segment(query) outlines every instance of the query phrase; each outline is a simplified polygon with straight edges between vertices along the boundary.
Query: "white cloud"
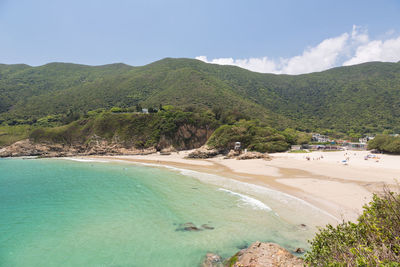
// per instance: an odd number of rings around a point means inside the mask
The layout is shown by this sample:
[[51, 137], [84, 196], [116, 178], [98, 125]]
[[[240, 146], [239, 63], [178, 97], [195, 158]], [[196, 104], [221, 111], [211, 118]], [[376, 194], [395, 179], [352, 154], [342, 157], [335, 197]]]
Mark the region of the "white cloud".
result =
[[348, 60], [343, 63], [343, 65], [352, 65], [362, 63], [364, 62], [375, 61], [396, 62], [400, 60], [400, 37], [397, 38], [384, 41], [380, 40], [375, 40], [367, 43], [358, 47], [357, 48], [354, 56]]
[[272, 73], [276, 71], [277, 67], [276, 63], [272, 60], [270, 60], [266, 57], [258, 58], [240, 59], [226, 58], [219, 58], [209, 61], [206, 56], [199, 56], [195, 58], [197, 59], [208, 63], [210, 63], [222, 65], [233, 65], [237, 66], [257, 72], [268, 73]]
[[351, 36], [353, 43], [360, 44], [365, 43], [369, 41], [369, 38], [367, 30], [359, 26], [355, 25], [353, 25]]
[[343, 50], [349, 38], [349, 34], [345, 33], [338, 37], [327, 39], [323, 41], [315, 47], [311, 48], [305, 50], [302, 55], [293, 57], [287, 60], [281, 70], [282, 73], [293, 74], [307, 73], [317, 71], [321, 71], [330, 68], [334, 67], [336, 63], [339, 56]]
[[208, 60], [207, 56], [200, 56], [195, 58], [205, 62], [223, 65], [235, 65], [253, 71], [265, 73], [288, 74], [299, 74], [320, 71], [342, 65], [351, 65], [371, 61], [386, 61], [395, 62], [400, 60], [400, 37], [386, 40], [370, 40], [367, 30], [358, 26], [354, 25], [352, 29], [351, 33], [344, 33], [336, 37], [326, 39], [314, 47], [310, 47], [304, 50], [302, 54], [289, 58], [281, 58], [277, 60], [271, 59], [267, 57], [243, 59], [223, 58], [219, 58]]

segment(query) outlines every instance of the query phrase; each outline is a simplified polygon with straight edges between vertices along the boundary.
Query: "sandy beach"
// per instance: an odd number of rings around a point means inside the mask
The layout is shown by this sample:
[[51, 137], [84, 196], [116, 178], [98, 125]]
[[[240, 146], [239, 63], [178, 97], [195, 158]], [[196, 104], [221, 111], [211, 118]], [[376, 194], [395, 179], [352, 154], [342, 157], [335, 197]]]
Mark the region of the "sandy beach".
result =
[[[382, 191], [384, 184], [395, 190], [400, 174], [400, 156], [381, 154], [365, 159], [372, 153], [365, 151], [311, 152], [313, 153], [279, 153], [271, 154], [272, 161], [259, 159], [247, 160], [225, 159], [221, 156], [209, 159], [199, 160], [185, 158], [191, 151], [182, 151], [168, 155], [161, 155], [157, 154], [128, 156], [108, 156], [100, 157], [109, 160], [121, 160], [127, 162], [147, 163], [180, 168], [213, 174], [277, 190], [301, 199], [327, 212], [340, 220], [355, 220], [362, 211], [362, 206], [370, 201], [374, 192]], [[341, 161], [346, 160], [346, 165]]]

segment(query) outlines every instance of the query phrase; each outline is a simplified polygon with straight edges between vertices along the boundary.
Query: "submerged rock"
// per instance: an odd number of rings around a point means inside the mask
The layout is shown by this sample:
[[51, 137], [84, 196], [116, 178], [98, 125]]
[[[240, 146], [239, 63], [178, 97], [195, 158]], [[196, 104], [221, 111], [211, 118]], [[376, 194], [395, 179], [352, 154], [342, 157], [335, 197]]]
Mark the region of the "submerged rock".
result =
[[215, 229], [215, 228], [206, 224], [202, 224], [201, 228], [202, 227], [204, 229], [211, 230]]
[[222, 267], [224, 266], [222, 260], [222, 259], [219, 255], [211, 253], [207, 253], [205, 258], [202, 264], [200, 265], [203, 267]]
[[202, 231], [202, 229], [197, 227], [196, 225], [191, 222], [186, 222], [188, 223], [180, 224], [176, 230], [177, 231]]
[[248, 248], [241, 250], [232, 257], [226, 261], [226, 266], [243, 267], [265, 267], [274, 266], [291, 267], [304, 266], [303, 260], [291, 254], [290, 252], [276, 244], [270, 243], [263, 243], [258, 241], [254, 243]]
[[298, 227], [303, 230], [307, 230], [308, 228], [308, 226], [307, 225], [302, 223], [302, 225], [301, 223]]
[[249, 244], [246, 242], [242, 243], [242, 244], [237, 246], [238, 249], [242, 250], [248, 248]]

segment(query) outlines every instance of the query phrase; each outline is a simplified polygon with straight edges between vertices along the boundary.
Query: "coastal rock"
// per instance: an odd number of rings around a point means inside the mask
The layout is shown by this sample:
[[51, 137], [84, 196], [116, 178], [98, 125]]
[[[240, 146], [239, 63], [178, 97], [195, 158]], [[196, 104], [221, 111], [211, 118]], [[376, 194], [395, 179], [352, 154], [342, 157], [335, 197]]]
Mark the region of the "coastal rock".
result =
[[139, 149], [132, 147], [127, 147], [117, 143], [110, 143], [94, 135], [89, 143], [84, 145], [76, 143], [69, 145], [53, 143], [36, 143], [28, 139], [19, 141], [9, 146], [0, 149], [0, 157], [17, 157], [28, 156], [51, 157], [87, 156], [88, 155], [143, 155], [155, 153], [156, 149], [153, 147], [145, 149]]
[[242, 267], [273, 267], [277, 266], [286, 267], [291, 267], [304, 266], [303, 260], [291, 254], [290, 252], [276, 244], [270, 243], [264, 243], [257, 241], [248, 248], [240, 251], [231, 258], [227, 260], [227, 266]]
[[231, 159], [236, 157], [240, 155], [240, 151], [230, 150], [228, 154], [223, 158], [226, 159]]
[[167, 147], [162, 149], [161, 148], [160, 155], [169, 155], [173, 152], [174, 152], [178, 151], [172, 146]]
[[237, 157], [237, 160], [257, 159], [270, 159], [270, 157], [269, 155], [265, 153], [256, 152], [250, 151], [252, 152], [246, 152], [242, 154]]
[[222, 259], [219, 255], [211, 253], [207, 253], [205, 258], [202, 264], [200, 265], [203, 267], [224, 267], [223, 262], [222, 264]]
[[305, 252], [306, 251], [302, 248], [297, 248], [293, 251], [296, 253], [299, 253], [300, 254]]
[[51, 145], [45, 144], [36, 144], [27, 139], [16, 142], [9, 146], [0, 149], [0, 157], [11, 157], [34, 156], [44, 156], [51, 157], [62, 156], [66, 156], [70, 155], [73, 151], [66, 151], [62, 145], [58, 144]]
[[228, 154], [223, 158], [226, 159], [232, 159], [236, 158], [238, 160], [257, 159], [261, 159], [270, 160], [270, 156], [266, 153], [254, 152], [253, 151], [241, 153], [240, 151], [230, 150]]
[[205, 145], [199, 148], [188, 154], [187, 158], [197, 158], [202, 159], [214, 157], [219, 154], [219, 151], [216, 149], [211, 148]]

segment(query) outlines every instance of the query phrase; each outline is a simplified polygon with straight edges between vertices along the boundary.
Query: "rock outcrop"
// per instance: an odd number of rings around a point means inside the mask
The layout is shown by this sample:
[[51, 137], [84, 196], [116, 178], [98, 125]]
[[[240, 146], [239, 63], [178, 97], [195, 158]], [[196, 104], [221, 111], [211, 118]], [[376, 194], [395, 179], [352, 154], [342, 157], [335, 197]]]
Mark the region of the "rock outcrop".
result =
[[238, 157], [240, 155], [240, 151], [234, 150], [230, 150], [228, 154], [223, 158], [226, 159], [230, 159]]
[[219, 151], [216, 149], [211, 148], [206, 145], [203, 146], [195, 150], [188, 155], [187, 158], [196, 158], [201, 159], [210, 158], [214, 157], [219, 154]]
[[248, 248], [240, 251], [232, 257], [226, 261], [225, 266], [244, 267], [297, 267], [304, 266], [303, 260], [291, 254], [290, 252], [276, 244], [272, 243], [263, 243], [257, 241]]
[[[63, 146], [58, 144], [53, 145], [39, 144], [35, 144], [27, 139], [16, 142], [9, 146], [0, 149], [0, 157], [9, 157], [32, 156], [42, 156], [44, 155], [49, 157], [68, 154]], [[72, 151], [75, 152], [77, 151]]]
[[176, 134], [172, 137], [170, 136], [166, 136], [162, 135], [156, 146], [158, 151], [172, 146], [179, 150], [188, 150], [198, 148], [205, 144], [210, 137], [214, 130], [207, 127], [199, 127], [189, 124], [185, 124], [180, 126], [177, 130]]
[[250, 151], [242, 153], [240, 151], [230, 150], [230, 152], [223, 158], [226, 159], [235, 159], [239, 160], [256, 159], [262, 159], [269, 160], [270, 158], [270, 157], [267, 153], [263, 153], [252, 151]]
[[250, 152], [246, 152], [241, 154], [236, 158], [239, 160], [256, 159], [270, 159], [270, 156], [268, 154], [264, 153], [256, 152], [252, 151]]
[[174, 152], [178, 151], [172, 146], [170, 146], [165, 148], [164, 148], [160, 150], [160, 155], [169, 155], [173, 152]]

